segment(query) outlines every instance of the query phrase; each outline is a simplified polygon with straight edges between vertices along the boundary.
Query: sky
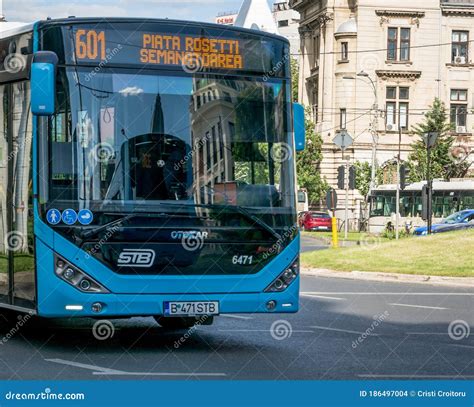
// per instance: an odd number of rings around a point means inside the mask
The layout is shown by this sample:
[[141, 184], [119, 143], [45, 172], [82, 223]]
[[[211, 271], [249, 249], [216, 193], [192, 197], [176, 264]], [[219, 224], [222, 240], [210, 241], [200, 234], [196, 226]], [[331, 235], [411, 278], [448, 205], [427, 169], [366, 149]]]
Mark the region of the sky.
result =
[[[78, 17], [101, 16], [164, 18], [213, 22], [218, 12], [236, 10], [240, 8], [241, 0], [176, 0], [172, 1], [158, 0], [39, 0], [4, 0], [0, 0], [0, 4], [3, 3], [3, 15], [10, 21], [30, 22], [48, 17], [61, 18], [74, 15]], [[269, 4], [274, 2], [269, 0]]]

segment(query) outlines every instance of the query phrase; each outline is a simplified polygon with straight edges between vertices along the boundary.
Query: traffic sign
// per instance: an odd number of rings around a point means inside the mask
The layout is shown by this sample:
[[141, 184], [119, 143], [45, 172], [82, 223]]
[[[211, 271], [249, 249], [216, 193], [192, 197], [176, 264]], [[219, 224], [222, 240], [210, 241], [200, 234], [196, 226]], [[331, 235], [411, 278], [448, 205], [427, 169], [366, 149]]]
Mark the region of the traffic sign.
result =
[[436, 143], [439, 133], [437, 132], [429, 132], [424, 134], [423, 135], [423, 139], [425, 143], [428, 148], [433, 148]]
[[328, 209], [332, 211], [335, 211], [337, 207], [337, 194], [335, 190], [334, 189], [330, 189], [327, 193], [326, 198], [326, 204]]
[[337, 146], [343, 151], [353, 144], [353, 139], [346, 130], [340, 130], [342, 131], [338, 132], [333, 140], [333, 143]]

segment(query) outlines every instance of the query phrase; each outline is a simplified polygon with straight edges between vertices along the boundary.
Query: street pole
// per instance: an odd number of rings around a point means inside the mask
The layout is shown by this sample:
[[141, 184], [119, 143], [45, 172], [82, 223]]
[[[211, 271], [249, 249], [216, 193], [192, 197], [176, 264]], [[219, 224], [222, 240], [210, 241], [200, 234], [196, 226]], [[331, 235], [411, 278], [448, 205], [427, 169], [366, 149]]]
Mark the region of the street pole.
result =
[[396, 236], [396, 240], [399, 240], [400, 215], [400, 171], [401, 149], [401, 145], [402, 131], [400, 123], [400, 111], [399, 113], [399, 141], [398, 145], [397, 166], [397, 178], [396, 201], [396, 219], [395, 224]]
[[[373, 116], [371, 122], [372, 144], [372, 155], [371, 159], [372, 163], [371, 169], [371, 173], [370, 192], [374, 189], [376, 185], [376, 171], [377, 153], [378, 135], [377, 131], [378, 125], [378, 105], [376, 101], [373, 106], [373, 112], [374, 110]], [[374, 97], [377, 98], [377, 96]]]
[[344, 76], [343, 79], [347, 79], [354, 80], [362, 78], [366, 78], [369, 80], [373, 90], [374, 96], [374, 102], [371, 109], [370, 131], [372, 135], [372, 153], [371, 162], [372, 160], [371, 178], [369, 192], [375, 188], [376, 184], [376, 167], [377, 157], [378, 135], [378, 97], [377, 86], [374, 80], [370, 76], [370, 75], [363, 71], [362, 71], [354, 77], [350, 76]]
[[431, 236], [432, 222], [432, 191], [431, 168], [431, 143], [428, 137], [427, 146], [427, 185], [428, 191], [427, 214], [427, 234]]
[[344, 158], [346, 159], [345, 170], [345, 212], [344, 233], [344, 237], [347, 242], [348, 236], [348, 217], [349, 195], [349, 155]]

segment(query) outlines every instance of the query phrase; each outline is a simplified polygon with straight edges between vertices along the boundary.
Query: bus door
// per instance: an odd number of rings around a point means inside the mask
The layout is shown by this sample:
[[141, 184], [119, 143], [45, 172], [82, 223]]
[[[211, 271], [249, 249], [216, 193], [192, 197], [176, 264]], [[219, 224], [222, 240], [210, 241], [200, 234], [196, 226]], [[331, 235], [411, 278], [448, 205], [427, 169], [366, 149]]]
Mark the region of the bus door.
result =
[[0, 109], [6, 118], [6, 130], [0, 137], [1, 162], [0, 167], [0, 230], [2, 238], [0, 244], [0, 299], [2, 303], [28, 308], [34, 308], [35, 292], [34, 247], [32, 208], [32, 170], [31, 166], [32, 148], [32, 117], [29, 113], [30, 97], [29, 82], [23, 81], [0, 86], [2, 101]]

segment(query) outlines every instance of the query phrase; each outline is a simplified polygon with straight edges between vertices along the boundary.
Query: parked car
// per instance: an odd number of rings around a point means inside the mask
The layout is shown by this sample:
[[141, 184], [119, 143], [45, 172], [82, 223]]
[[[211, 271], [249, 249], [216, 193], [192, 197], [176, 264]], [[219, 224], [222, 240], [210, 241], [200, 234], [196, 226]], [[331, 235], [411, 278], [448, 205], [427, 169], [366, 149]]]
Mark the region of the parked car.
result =
[[308, 231], [331, 231], [332, 228], [331, 223], [331, 217], [327, 213], [321, 212], [316, 212], [310, 211], [306, 212], [302, 218], [300, 218], [300, 225], [303, 230]]
[[[474, 209], [468, 209], [453, 214], [449, 216], [440, 223], [432, 225], [431, 229], [432, 233], [439, 233], [474, 228]], [[419, 236], [423, 236], [428, 234], [428, 230], [427, 226], [416, 228], [413, 234]]]
[[305, 215], [309, 212], [307, 211], [302, 211], [298, 213], [298, 224], [301, 229], [303, 226], [303, 222]]

